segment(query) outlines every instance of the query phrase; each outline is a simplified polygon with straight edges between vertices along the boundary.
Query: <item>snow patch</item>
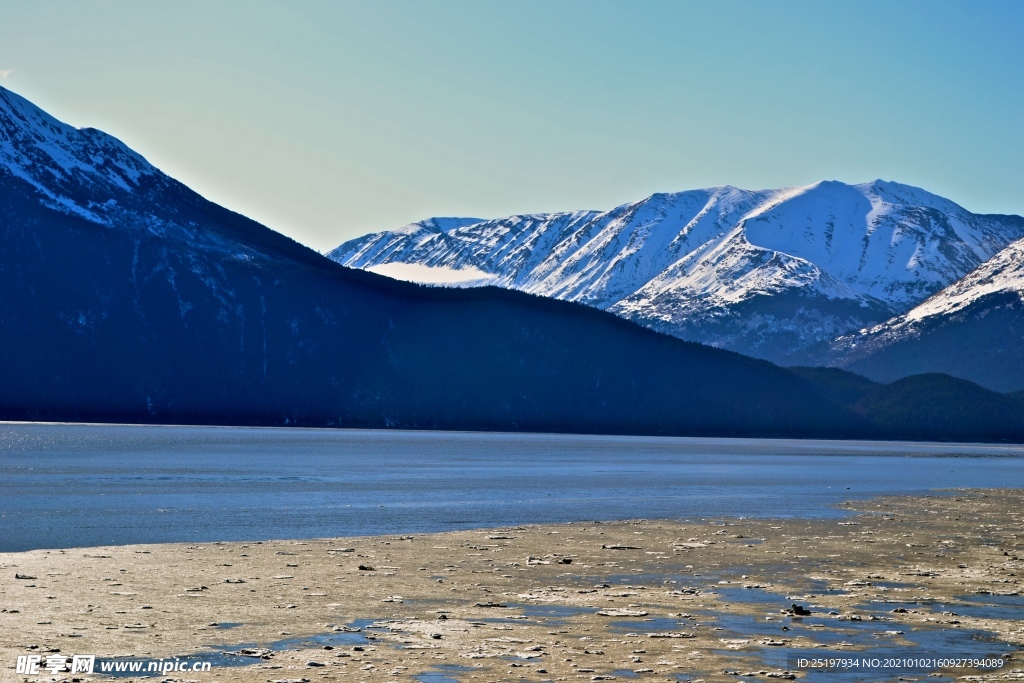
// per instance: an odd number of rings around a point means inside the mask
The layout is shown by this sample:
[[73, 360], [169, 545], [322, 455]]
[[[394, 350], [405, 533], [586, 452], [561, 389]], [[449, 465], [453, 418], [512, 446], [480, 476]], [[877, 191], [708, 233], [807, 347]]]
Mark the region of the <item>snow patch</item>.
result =
[[476, 287], [489, 285], [498, 281], [499, 276], [471, 267], [459, 269], [442, 266], [432, 266], [393, 262], [367, 267], [365, 270], [396, 279], [423, 284], [456, 286], [463, 287]]
[[143, 158], [114, 137], [90, 128], [78, 129], [59, 121], [23, 98], [0, 86], [0, 173], [4, 170], [30, 184], [50, 201], [49, 207], [104, 224], [110, 223], [99, 208], [114, 210], [114, 206], [107, 207], [82, 205], [76, 198], [87, 195], [98, 196], [135, 192], [143, 176], [159, 175], [158, 171]]

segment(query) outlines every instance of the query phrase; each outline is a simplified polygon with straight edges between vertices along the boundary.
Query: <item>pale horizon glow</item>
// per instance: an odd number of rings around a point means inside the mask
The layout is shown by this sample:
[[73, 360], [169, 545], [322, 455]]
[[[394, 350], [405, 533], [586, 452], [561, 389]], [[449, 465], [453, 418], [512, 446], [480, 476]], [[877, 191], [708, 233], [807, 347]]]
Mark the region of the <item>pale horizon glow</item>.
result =
[[979, 213], [1024, 213], [1024, 87], [1024, 3], [1007, 0], [974, 3], [940, 0], [846, 3], [762, 2], [562, 0], [484, 4], [470, 0], [278, 2], [268, 0], [156, 3], [50, 1], [46, 3], [12, 3], [3, 10], [7, 31], [0, 45], [0, 82], [68, 124], [105, 130], [199, 193], [325, 253], [351, 238], [437, 216], [500, 217], [515, 214], [608, 209], [656, 193], [728, 185], [751, 189], [798, 187], [828, 179], [856, 183], [882, 178], [922, 188]]

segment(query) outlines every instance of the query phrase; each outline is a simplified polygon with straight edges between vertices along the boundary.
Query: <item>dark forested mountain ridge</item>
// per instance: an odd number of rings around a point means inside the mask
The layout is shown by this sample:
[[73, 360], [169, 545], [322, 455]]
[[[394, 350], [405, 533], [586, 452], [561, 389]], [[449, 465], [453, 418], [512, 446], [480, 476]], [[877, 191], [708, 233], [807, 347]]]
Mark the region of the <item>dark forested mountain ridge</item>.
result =
[[162, 173], [117, 140], [96, 130], [67, 127], [8, 90], [0, 90], [0, 340], [5, 352], [0, 371], [0, 417], [14, 419], [525, 430], [668, 434], [796, 435], [861, 435], [871, 426], [842, 406], [817, 402], [794, 376], [768, 363], [666, 337], [586, 307], [492, 288], [470, 291], [432, 289], [342, 267], [279, 234], [208, 201]]
[[[0, 89], [0, 408], [0, 419], [529, 431], [707, 436], [880, 437], [898, 433], [846, 400], [846, 394], [827, 395], [806, 378], [763, 361], [660, 334], [594, 308], [494, 287], [471, 289], [430, 288], [346, 268], [261, 225], [211, 203], [159, 171], [116, 139], [97, 131], [66, 126], [11, 92]], [[991, 433], [992, 438], [1015, 438], [1004, 430]]]

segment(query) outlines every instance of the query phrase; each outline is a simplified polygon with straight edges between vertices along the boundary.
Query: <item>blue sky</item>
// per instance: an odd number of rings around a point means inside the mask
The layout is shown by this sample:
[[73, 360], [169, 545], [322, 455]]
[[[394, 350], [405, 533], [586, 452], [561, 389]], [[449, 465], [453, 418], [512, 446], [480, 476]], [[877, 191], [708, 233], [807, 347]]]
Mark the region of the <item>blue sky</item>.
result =
[[599, 0], [524, 2], [219, 2], [11, 2], [3, 7], [4, 37], [0, 45], [0, 82], [72, 125], [98, 127], [122, 139], [156, 165], [208, 197], [323, 251], [347, 239], [433, 215], [499, 216], [514, 213], [610, 207], [657, 192], [728, 184], [755, 189], [803, 184], [831, 178], [856, 183], [880, 177], [921, 186], [978, 212], [1024, 213], [1024, 2], [603, 2]]

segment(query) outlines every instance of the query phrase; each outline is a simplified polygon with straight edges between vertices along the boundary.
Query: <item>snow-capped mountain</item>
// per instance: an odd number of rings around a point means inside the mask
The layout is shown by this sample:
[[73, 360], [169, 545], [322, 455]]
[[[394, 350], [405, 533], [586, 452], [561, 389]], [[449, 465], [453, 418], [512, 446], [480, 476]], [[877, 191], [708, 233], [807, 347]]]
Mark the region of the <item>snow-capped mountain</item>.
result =
[[944, 372], [969, 379], [999, 391], [1024, 390], [1024, 239], [1014, 242], [960, 280], [938, 292], [910, 310], [881, 324], [837, 339], [833, 345], [837, 357], [843, 366], [885, 382], [911, 373]]
[[1018, 240], [1007, 247], [956, 283], [942, 290], [900, 317], [900, 322], [886, 324], [885, 328], [892, 331], [906, 330], [936, 316], [950, 316], [985, 298], [1001, 293], [1014, 294], [1019, 298], [1024, 298], [1024, 240]]
[[46, 198], [47, 204], [52, 208], [77, 215], [99, 224], [110, 224], [110, 214], [118, 209], [117, 200], [96, 203], [88, 198], [97, 194], [114, 195], [137, 189], [144, 178], [150, 179], [160, 175], [146, 160], [115, 138], [92, 128], [77, 129], [55, 119], [23, 98], [0, 88], [0, 164], [14, 176], [25, 181]]
[[[204, 200], [182, 184], [161, 172], [139, 154], [114, 137], [93, 128], [76, 128], [54, 118], [27, 100], [0, 86], [0, 172], [25, 183], [45, 207], [92, 224], [127, 233], [137, 240], [145, 235], [165, 238], [175, 243], [215, 250], [230, 258], [265, 260], [281, 250], [291, 257], [310, 258], [310, 251], [286, 237], [245, 219], [246, 229], [240, 234], [234, 224], [240, 217]], [[222, 213], [234, 217], [211, 230], [210, 213]]]
[[752, 191], [726, 187], [656, 195], [604, 212], [593, 211], [517, 216], [486, 221], [443, 219], [442, 228], [435, 219], [351, 240], [329, 254], [336, 262], [400, 278], [462, 286], [490, 284], [595, 306], [676, 336], [778, 361], [802, 363], [826, 358], [826, 343], [838, 335], [870, 326], [903, 312], [974, 269], [1012, 241], [1024, 236], [1024, 226], [1006, 217], [973, 214], [950, 201], [914, 187], [879, 180], [857, 186], [831, 181], [778, 190]]

